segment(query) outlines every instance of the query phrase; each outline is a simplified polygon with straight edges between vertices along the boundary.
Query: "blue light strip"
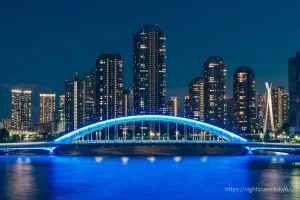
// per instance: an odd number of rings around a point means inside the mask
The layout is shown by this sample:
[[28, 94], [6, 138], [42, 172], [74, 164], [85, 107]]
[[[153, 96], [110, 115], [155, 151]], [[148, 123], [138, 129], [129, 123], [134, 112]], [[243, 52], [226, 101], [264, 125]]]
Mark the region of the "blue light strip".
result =
[[113, 119], [96, 123], [79, 129], [71, 132], [53, 141], [56, 142], [69, 142], [75, 139], [80, 136], [82, 136], [90, 132], [93, 132], [102, 129], [106, 128], [108, 126], [113, 126], [121, 124], [128, 123], [144, 121], [158, 121], [175, 123], [184, 124], [188, 126], [193, 126], [196, 128], [208, 131], [220, 136], [221, 136], [233, 142], [247, 142], [247, 140], [235, 134], [215, 126], [206, 123], [185, 118], [171, 116], [159, 115], [139, 115], [135, 116], [131, 116]]

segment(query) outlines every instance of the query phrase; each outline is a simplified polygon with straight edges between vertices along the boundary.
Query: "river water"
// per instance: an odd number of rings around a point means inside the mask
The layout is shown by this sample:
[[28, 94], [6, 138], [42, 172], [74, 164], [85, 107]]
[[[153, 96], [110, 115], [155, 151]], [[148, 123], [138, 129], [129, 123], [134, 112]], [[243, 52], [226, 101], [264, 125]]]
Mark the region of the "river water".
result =
[[281, 199], [300, 199], [300, 156], [284, 155], [270, 155], [228, 156], [170, 157], [105, 157], [37, 156], [15, 156], [0, 156], [0, 199], [18, 199], [22, 200], [47, 199], [59, 199], [63, 200], [80, 199], [121, 199], [125, 200], [140, 199], [185, 199]]

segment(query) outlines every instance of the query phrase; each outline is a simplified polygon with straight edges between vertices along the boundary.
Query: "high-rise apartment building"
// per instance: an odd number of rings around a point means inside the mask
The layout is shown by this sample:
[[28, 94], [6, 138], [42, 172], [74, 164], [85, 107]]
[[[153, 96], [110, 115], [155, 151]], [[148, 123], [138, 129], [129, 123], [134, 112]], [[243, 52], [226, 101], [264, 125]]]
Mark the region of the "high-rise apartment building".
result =
[[189, 84], [189, 104], [191, 108], [190, 118], [191, 118], [198, 121], [204, 121], [204, 79], [201, 77], [195, 77]]
[[234, 120], [234, 131], [238, 133], [254, 133], [256, 129], [256, 99], [255, 78], [255, 74], [252, 69], [247, 66], [240, 66], [235, 72], [233, 76], [233, 98]]
[[295, 126], [300, 127], [300, 100], [299, 102], [300, 96], [300, 51], [298, 51], [297, 53], [296, 51], [296, 55], [297, 56], [288, 58], [288, 77], [289, 97], [289, 122], [290, 126], [295, 127]]
[[165, 32], [162, 30], [156, 25], [146, 25], [142, 28], [134, 35], [133, 40], [133, 64], [134, 78], [133, 82], [134, 98], [134, 107], [136, 115], [145, 114], [162, 114], [166, 112], [166, 39]]
[[184, 99], [184, 118], [191, 118], [192, 114], [192, 110], [190, 105], [189, 96], [185, 96]]
[[54, 94], [40, 94], [40, 123], [46, 123], [53, 122], [54, 120], [55, 105], [56, 95]]
[[179, 116], [180, 112], [180, 107], [178, 97], [171, 97], [171, 100], [167, 101], [166, 104], [166, 113], [171, 116]]
[[101, 54], [96, 61], [96, 111], [97, 119], [101, 121], [116, 118], [122, 117], [123, 113], [123, 62], [120, 54]]
[[256, 108], [256, 129], [260, 131], [261, 132], [262, 132], [264, 124], [265, 113], [266, 109], [265, 110], [267, 103], [267, 98], [266, 94], [261, 95], [257, 94], [256, 101], [257, 102], [256, 105], [257, 105]]
[[283, 86], [279, 86], [272, 89], [272, 99], [273, 109], [273, 113], [275, 128], [280, 130], [283, 124], [288, 122], [288, 94], [284, 87]]
[[234, 112], [233, 99], [229, 97], [228, 96], [226, 100], [227, 102], [227, 126], [226, 126], [228, 130], [233, 130], [234, 128]]
[[83, 81], [83, 121], [84, 125], [92, 124], [98, 121], [96, 113], [96, 70], [92, 70], [92, 71], [85, 74]]
[[66, 81], [65, 86], [65, 127], [66, 131], [72, 131], [77, 129], [83, 126], [83, 84], [80, 78], [78, 73], [76, 73], [73, 78], [73, 80]]
[[31, 91], [13, 90], [11, 91], [12, 95], [12, 104], [11, 102], [12, 108], [11, 127], [11, 132], [18, 132], [27, 131], [30, 129], [31, 123], [31, 96], [32, 92]]
[[60, 95], [59, 98], [59, 108], [55, 110], [54, 119], [54, 132], [58, 133], [65, 132], [66, 128], [65, 127], [66, 122], [65, 121], [65, 95]]
[[131, 89], [126, 89], [124, 90], [123, 91], [123, 115], [126, 116], [132, 116], [134, 114], [133, 97], [133, 90]]
[[59, 98], [59, 107], [62, 108], [65, 106], [65, 95], [60, 95]]
[[227, 88], [226, 83], [226, 79], [227, 71], [225, 61], [219, 56], [210, 56], [204, 64], [204, 120], [205, 122], [224, 128], [227, 126], [227, 120], [226, 89]]

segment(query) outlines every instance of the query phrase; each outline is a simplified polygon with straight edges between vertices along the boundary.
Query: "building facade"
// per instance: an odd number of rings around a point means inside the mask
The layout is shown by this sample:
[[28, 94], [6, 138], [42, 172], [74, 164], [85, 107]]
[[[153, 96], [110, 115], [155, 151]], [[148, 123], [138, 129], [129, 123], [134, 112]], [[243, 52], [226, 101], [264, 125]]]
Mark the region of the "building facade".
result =
[[134, 115], [133, 97], [133, 90], [131, 89], [126, 89], [124, 90], [123, 91], [123, 115], [126, 116], [130, 116]]
[[55, 105], [56, 95], [54, 94], [40, 94], [40, 123], [46, 123], [53, 122], [54, 120]]
[[255, 78], [255, 74], [252, 69], [247, 66], [240, 66], [235, 72], [233, 76], [233, 98], [234, 120], [234, 131], [238, 133], [255, 133], [256, 129], [256, 99]]
[[283, 86], [279, 86], [272, 89], [272, 99], [274, 120], [275, 128], [277, 129], [281, 129], [281, 128], [284, 123], [288, 123], [288, 97], [289, 97], [288, 93]]
[[256, 129], [259, 131], [257, 132], [262, 132], [263, 130], [264, 123], [265, 111], [267, 99], [266, 94], [262, 94], [262, 95], [257, 94], [257, 97], [256, 102], [257, 100], [256, 106], [257, 104], [256, 111]]
[[77, 129], [83, 126], [83, 84], [80, 78], [78, 73], [76, 73], [73, 78], [73, 80], [66, 81], [65, 86], [65, 127], [66, 131], [72, 131]]
[[224, 128], [227, 126], [227, 119], [226, 90], [227, 86], [226, 85], [226, 81], [227, 71], [225, 61], [219, 56], [210, 56], [204, 64], [204, 109], [205, 107], [204, 114], [204, 121], [211, 124]]
[[123, 113], [123, 62], [120, 54], [101, 54], [96, 61], [96, 111], [97, 119], [101, 121], [116, 118], [122, 117]]
[[234, 130], [234, 113], [233, 98], [227, 97], [227, 101], [226, 99], [227, 103], [227, 129], [230, 130]]
[[85, 74], [83, 81], [83, 121], [84, 125], [92, 124], [98, 121], [97, 119], [96, 110], [96, 70], [92, 70], [92, 71]]
[[164, 114], [166, 111], [166, 39], [165, 32], [156, 25], [146, 25], [136, 33], [133, 38], [133, 66], [134, 76], [133, 80], [134, 100], [134, 107], [136, 115], [145, 114]]
[[166, 109], [167, 107], [166, 111], [167, 115], [174, 116], [179, 116], [180, 114], [180, 107], [178, 97], [171, 97], [171, 99], [170, 100], [166, 102]]
[[190, 105], [189, 96], [185, 96], [184, 99], [184, 116], [183, 114], [184, 118], [191, 118], [192, 114], [192, 110]]
[[288, 77], [289, 97], [289, 123], [291, 127], [296, 127], [294, 126], [300, 127], [300, 100], [299, 102], [300, 96], [300, 78], [299, 80], [300, 74], [300, 51], [297, 51], [295, 57], [292, 57], [288, 58]]
[[31, 103], [32, 93], [31, 91], [13, 90], [11, 91], [12, 95], [12, 104], [11, 102], [12, 107], [11, 126], [11, 132], [20, 132], [27, 131], [30, 129], [31, 125]]
[[201, 77], [195, 77], [189, 84], [189, 104], [191, 108], [190, 118], [199, 121], [204, 121], [204, 79]]
[[66, 122], [65, 121], [65, 95], [60, 95], [59, 98], [59, 108], [55, 110], [54, 119], [54, 130], [56, 133], [60, 133], [65, 132], [66, 128], [65, 127]]

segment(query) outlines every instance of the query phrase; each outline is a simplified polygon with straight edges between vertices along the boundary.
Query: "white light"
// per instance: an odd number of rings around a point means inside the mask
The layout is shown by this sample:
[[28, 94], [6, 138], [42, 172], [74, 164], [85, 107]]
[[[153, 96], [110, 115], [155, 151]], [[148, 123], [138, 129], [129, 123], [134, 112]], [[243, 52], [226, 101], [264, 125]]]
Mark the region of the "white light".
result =
[[178, 162], [183, 158], [180, 156], [176, 156], [175, 158], [174, 156], [174, 161]]
[[150, 156], [152, 157], [147, 157], [147, 158], [152, 164], [155, 160], [155, 157]]
[[121, 159], [124, 165], [126, 165], [129, 159], [128, 157], [122, 157]]

